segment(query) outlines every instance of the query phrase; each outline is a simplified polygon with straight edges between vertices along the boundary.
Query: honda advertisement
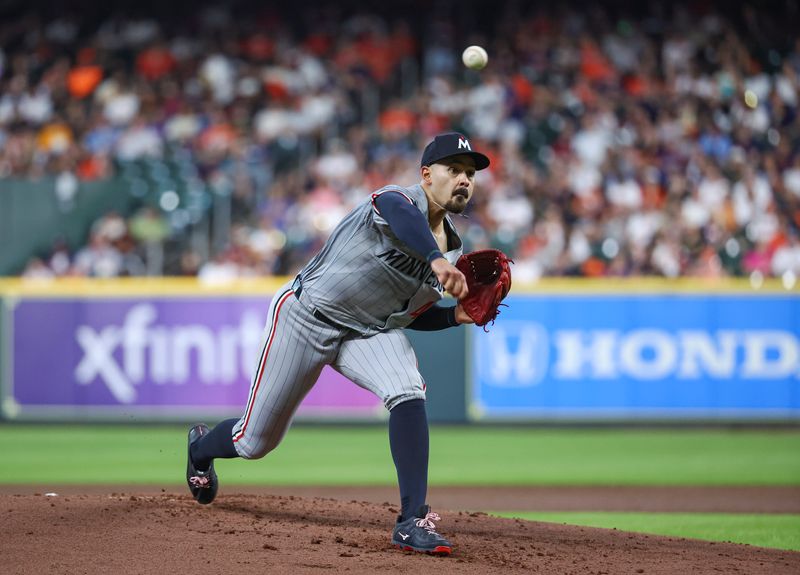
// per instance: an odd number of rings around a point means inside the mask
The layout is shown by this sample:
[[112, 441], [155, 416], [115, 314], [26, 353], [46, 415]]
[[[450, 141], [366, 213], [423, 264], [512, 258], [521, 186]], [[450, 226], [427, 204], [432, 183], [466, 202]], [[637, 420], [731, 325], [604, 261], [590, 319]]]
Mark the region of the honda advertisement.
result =
[[800, 298], [792, 295], [681, 294], [677, 295], [576, 295], [510, 297], [497, 322], [485, 333], [476, 328], [472, 338], [470, 406], [470, 419], [683, 419], [800, 419]]

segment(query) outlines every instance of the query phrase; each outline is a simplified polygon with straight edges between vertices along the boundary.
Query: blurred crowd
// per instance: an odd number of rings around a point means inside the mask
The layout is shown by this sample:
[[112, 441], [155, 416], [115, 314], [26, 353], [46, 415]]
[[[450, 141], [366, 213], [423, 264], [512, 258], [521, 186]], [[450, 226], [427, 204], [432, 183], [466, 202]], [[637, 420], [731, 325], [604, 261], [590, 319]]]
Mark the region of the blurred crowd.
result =
[[[463, 132], [492, 159], [492, 168], [478, 173], [477, 192], [466, 217], [454, 218], [468, 249], [496, 246], [512, 254], [516, 279], [532, 281], [544, 276], [784, 277], [793, 284], [800, 271], [800, 38], [795, 31], [800, 15], [785, 3], [779, 11], [709, 2], [646, 3], [631, 13], [603, 5], [558, 8], [540, 3], [498, 2], [490, 21], [445, 2], [431, 4], [411, 1], [378, 12], [302, 3], [295, 12], [260, 4], [203, 5], [179, 19], [109, 15], [91, 23], [69, 13], [47, 18], [31, 13], [0, 23], [0, 179], [56, 175], [85, 181], [111, 177], [119, 163], [187, 151], [209, 190], [230, 199], [228, 240], [204, 254], [186, 242], [172, 241], [164, 216], [149, 208], [129, 217], [109, 213], [94, 225], [86, 246], [73, 253], [63, 245], [32, 260], [22, 275], [138, 275], [152, 272], [218, 278], [293, 273], [320, 247], [337, 222], [373, 190], [387, 183], [416, 184], [421, 150], [433, 134], [451, 129]], [[490, 65], [479, 73], [462, 67], [459, 53], [470, 43], [487, 47]]]

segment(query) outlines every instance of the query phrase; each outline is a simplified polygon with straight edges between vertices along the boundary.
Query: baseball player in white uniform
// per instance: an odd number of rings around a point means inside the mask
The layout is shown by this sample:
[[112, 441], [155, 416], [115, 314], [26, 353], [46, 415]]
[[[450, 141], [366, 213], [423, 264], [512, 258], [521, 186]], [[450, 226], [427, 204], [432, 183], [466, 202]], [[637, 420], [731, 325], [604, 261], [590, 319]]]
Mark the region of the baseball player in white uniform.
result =
[[466, 278], [454, 265], [462, 252], [462, 242], [448, 214], [463, 212], [474, 192], [475, 172], [489, 166], [489, 158], [473, 149], [467, 137], [455, 132], [435, 136], [422, 153], [419, 184], [408, 187], [389, 185], [373, 193], [338, 225], [322, 249], [297, 276], [279, 290], [270, 305], [261, 353], [242, 417], [221, 422], [212, 430], [202, 423], [191, 427], [188, 438], [187, 482], [196, 501], [207, 505], [215, 498], [219, 482], [213, 466], [214, 458], [260, 459], [279, 445], [299, 404], [314, 385], [324, 366], [329, 365], [357, 384], [380, 397], [389, 411], [390, 448], [397, 471], [402, 510], [392, 533], [392, 543], [402, 549], [449, 556], [453, 546], [436, 531], [434, 522], [440, 518], [426, 504], [428, 461], [428, 427], [425, 409], [425, 383], [417, 368], [416, 356], [402, 329], [440, 330], [472, 321], [458, 304], [449, 308], [436, 305], [446, 291], [458, 300], [467, 294]]

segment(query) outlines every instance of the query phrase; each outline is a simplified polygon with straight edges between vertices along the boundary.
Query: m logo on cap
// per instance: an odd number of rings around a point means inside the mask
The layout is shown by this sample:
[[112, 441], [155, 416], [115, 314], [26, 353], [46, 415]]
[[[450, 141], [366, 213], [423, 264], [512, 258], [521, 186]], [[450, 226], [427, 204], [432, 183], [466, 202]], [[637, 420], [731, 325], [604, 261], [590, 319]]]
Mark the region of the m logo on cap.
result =
[[474, 160], [476, 170], [481, 170], [487, 168], [490, 164], [489, 158], [480, 152], [473, 151], [472, 147], [468, 139], [465, 135], [454, 132], [450, 132], [437, 135], [426, 147], [422, 155], [420, 165], [423, 166], [430, 166], [446, 158], [459, 155], [465, 155], [469, 156]]

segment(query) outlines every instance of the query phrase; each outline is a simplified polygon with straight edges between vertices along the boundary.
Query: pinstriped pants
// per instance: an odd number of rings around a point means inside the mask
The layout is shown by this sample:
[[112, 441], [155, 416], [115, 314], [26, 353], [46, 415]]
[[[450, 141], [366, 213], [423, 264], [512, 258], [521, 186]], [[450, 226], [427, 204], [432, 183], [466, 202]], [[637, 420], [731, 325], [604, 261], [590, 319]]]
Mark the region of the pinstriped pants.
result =
[[278, 291], [270, 306], [264, 333], [262, 349], [244, 413], [233, 429], [233, 441], [239, 456], [249, 459], [261, 458], [280, 444], [299, 405], [316, 382], [324, 366], [329, 365], [361, 387], [378, 396], [389, 410], [398, 404], [412, 399], [425, 398], [425, 384], [417, 368], [416, 356], [406, 336], [399, 329], [364, 337], [348, 329], [331, 326], [315, 317], [310, 309], [296, 298], [289, 282]]

